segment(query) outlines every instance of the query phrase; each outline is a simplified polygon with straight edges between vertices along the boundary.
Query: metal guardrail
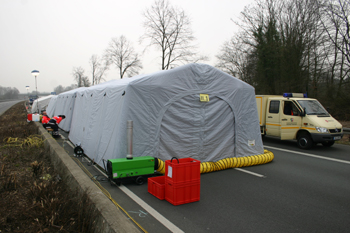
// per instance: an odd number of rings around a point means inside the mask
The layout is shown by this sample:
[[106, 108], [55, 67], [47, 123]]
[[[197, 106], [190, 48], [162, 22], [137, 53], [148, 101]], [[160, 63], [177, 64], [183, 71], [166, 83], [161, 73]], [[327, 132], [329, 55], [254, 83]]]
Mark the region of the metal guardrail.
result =
[[346, 134], [350, 134], [350, 128], [343, 128], [343, 133]]

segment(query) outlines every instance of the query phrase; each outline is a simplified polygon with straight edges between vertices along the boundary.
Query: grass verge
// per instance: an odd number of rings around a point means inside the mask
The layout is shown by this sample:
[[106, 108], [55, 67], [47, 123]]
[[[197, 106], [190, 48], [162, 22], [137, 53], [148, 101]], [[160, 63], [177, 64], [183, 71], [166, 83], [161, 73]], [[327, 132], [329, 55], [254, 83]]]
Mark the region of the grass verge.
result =
[[40, 136], [36, 135], [37, 129], [33, 122], [26, 122], [27, 114], [23, 103], [18, 103], [4, 113], [0, 118], [0, 232], [96, 232], [96, 221], [98, 214], [89, 198], [87, 194], [72, 190], [61, 180], [60, 176], [51, 165], [49, 159], [47, 152], [44, 148], [43, 142]]

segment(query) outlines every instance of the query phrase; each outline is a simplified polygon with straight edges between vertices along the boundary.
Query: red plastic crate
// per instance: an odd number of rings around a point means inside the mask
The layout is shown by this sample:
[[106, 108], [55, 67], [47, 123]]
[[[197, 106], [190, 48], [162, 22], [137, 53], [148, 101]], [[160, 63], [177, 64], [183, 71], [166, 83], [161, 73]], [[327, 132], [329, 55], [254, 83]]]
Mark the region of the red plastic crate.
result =
[[156, 176], [158, 177], [154, 177], [148, 178], [148, 192], [155, 196], [156, 197], [161, 200], [164, 200], [165, 196], [165, 176]]
[[200, 199], [200, 182], [190, 182], [182, 184], [175, 184], [169, 181], [166, 181], [165, 186], [165, 199], [169, 202], [174, 205], [179, 205], [193, 202], [201, 200]]
[[166, 181], [170, 181], [174, 183], [175, 184], [181, 184], [189, 182], [195, 182], [200, 181], [200, 161], [192, 158], [182, 158], [178, 159], [174, 158], [171, 160], [166, 160], [165, 163], [165, 171]]

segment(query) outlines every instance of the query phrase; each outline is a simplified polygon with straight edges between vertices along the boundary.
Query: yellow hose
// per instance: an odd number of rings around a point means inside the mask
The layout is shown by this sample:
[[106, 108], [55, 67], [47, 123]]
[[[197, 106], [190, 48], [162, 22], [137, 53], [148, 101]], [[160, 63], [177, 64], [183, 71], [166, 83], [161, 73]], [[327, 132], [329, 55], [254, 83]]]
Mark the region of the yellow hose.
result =
[[[202, 162], [200, 165], [200, 173], [206, 173], [223, 170], [230, 168], [235, 168], [251, 166], [263, 164], [271, 162], [274, 158], [274, 154], [268, 150], [264, 150], [264, 154], [248, 156], [244, 157], [238, 157], [228, 158], [222, 159], [216, 162]], [[157, 171], [163, 174], [165, 173], [165, 162], [159, 159], [158, 160], [158, 166]]]

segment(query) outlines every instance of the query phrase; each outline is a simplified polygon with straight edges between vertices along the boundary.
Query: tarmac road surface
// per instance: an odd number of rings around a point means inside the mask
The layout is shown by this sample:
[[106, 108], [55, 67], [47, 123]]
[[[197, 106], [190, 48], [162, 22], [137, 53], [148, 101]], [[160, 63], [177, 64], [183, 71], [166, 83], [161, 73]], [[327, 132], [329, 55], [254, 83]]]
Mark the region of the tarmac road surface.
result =
[[[349, 232], [350, 225], [350, 146], [336, 145], [330, 148], [317, 147], [313, 150], [307, 151], [297, 151], [295, 142], [275, 146], [279, 143], [270, 139], [264, 139], [264, 144], [268, 150], [272, 151], [275, 155], [274, 161], [268, 164], [243, 168], [242, 170], [254, 172], [250, 174], [234, 169], [205, 174], [201, 175], [201, 198], [199, 202], [177, 206], [173, 206], [165, 201], [160, 201], [146, 193], [145, 188], [130, 184], [125, 186], [185, 232]], [[295, 152], [304, 153], [309, 154], [299, 154]]]
[[148, 232], [263, 232], [349, 232], [350, 225], [350, 146], [336, 144], [328, 149], [320, 145], [310, 150], [302, 150], [296, 147], [296, 141], [282, 141], [271, 138], [264, 137], [264, 147], [275, 154], [275, 158], [271, 163], [239, 169], [229, 169], [217, 172], [202, 174], [200, 183], [201, 187], [200, 201], [182, 205], [174, 206], [164, 200], [160, 200], [148, 193], [147, 184], [137, 185], [133, 182], [124, 183], [120, 186], [113, 186], [85, 159], [81, 161], [96, 177], [104, 188], [111, 194], [112, 198], [124, 208], [136, 222]]
[[18, 103], [19, 102], [25, 101], [23, 100], [12, 100], [14, 101], [10, 101], [0, 102], [0, 115], [1, 115], [14, 105]]

